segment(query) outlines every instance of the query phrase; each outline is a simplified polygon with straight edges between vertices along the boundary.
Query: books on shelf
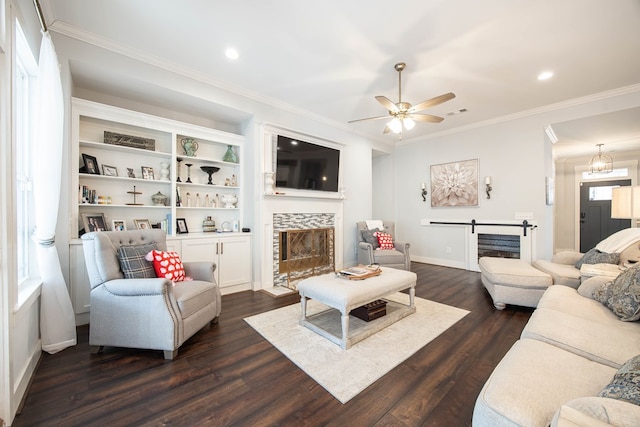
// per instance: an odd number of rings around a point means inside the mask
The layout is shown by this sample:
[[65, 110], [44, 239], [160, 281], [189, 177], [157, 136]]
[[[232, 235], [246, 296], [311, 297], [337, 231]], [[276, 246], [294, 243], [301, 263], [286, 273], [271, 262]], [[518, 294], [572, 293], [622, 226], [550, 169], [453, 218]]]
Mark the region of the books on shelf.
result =
[[372, 265], [360, 265], [340, 270], [337, 273], [342, 277], [354, 280], [360, 280], [379, 275], [382, 272], [379, 265], [374, 264]]

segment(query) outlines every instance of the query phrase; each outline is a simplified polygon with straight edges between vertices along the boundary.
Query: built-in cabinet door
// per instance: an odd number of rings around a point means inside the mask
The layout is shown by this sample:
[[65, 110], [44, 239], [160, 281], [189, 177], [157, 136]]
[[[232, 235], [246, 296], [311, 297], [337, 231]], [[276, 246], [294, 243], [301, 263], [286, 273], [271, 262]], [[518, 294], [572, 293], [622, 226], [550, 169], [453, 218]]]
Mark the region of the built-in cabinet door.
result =
[[243, 236], [239, 236], [220, 239], [220, 244], [218, 248], [218, 257], [219, 261], [218, 266], [218, 275], [220, 287], [236, 285], [251, 282], [251, 251], [250, 238]]
[[220, 288], [242, 284], [250, 283], [251, 279], [251, 248], [249, 236], [225, 236], [225, 237], [186, 239], [182, 241], [182, 260], [185, 262], [216, 262], [215, 278]]

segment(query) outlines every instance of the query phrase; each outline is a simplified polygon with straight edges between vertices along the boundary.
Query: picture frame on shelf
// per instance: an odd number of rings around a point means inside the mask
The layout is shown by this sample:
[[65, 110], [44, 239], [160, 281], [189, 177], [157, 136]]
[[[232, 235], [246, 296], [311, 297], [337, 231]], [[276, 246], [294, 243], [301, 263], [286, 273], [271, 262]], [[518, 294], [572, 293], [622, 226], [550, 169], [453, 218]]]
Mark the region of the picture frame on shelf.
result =
[[84, 169], [82, 172], [89, 174], [93, 174], [100, 175], [100, 172], [98, 167], [98, 163], [96, 157], [83, 153], [82, 152], [82, 156], [84, 164]]
[[152, 229], [152, 227], [149, 220], [147, 219], [134, 219], [134, 222], [136, 229], [141, 230], [148, 230]]
[[112, 230], [115, 231], [124, 231], [128, 228], [126, 228], [126, 224], [124, 220], [114, 220], [116, 219], [112, 220]]
[[118, 171], [116, 167], [103, 164], [102, 167], [102, 174], [105, 176], [117, 177], [118, 175]]
[[154, 172], [152, 167], [143, 166], [141, 167], [142, 173], [142, 178], [146, 180], [154, 180]]
[[178, 234], [184, 234], [188, 233], [188, 228], [187, 223], [185, 218], [177, 218], [176, 221], [176, 229]]
[[105, 218], [103, 213], [82, 213], [81, 215], [85, 232], [94, 232], [107, 231], [106, 222]]
[[127, 168], [127, 173], [129, 178], [136, 178], [135, 173], [133, 168]]

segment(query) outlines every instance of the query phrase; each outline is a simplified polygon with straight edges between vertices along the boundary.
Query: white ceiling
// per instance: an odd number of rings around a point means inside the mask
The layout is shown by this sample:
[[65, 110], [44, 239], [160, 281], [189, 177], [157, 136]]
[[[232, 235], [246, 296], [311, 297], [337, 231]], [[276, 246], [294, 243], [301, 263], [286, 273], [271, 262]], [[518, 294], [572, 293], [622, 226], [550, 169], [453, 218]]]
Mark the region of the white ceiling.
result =
[[[230, 2], [199, 0], [53, 0], [42, 3], [45, 19], [53, 31], [160, 66], [201, 78], [214, 85], [263, 101], [300, 109], [377, 140], [392, 142], [398, 137], [382, 134], [385, 120], [347, 124], [349, 120], [386, 114], [373, 97], [381, 94], [397, 102], [398, 84], [394, 63], [407, 62], [403, 77], [403, 100], [413, 104], [450, 91], [458, 97], [424, 112], [446, 117], [441, 124], [420, 123], [402, 138], [414, 139], [464, 126], [538, 110], [556, 104], [620, 88], [640, 88], [640, 0], [407, 0], [400, 2], [373, 0], [327, 0], [316, 2], [293, 0], [241, 0]], [[140, 98], [134, 100], [176, 99], [180, 96], [169, 91], [160, 94], [157, 87], [145, 86], [142, 76], [128, 77], [126, 69], [113, 70], [101, 64], [83, 62], [83, 58], [72, 58], [74, 83], [89, 89]], [[594, 150], [594, 144], [568, 125], [553, 128], [567, 147], [579, 140]], [[231, 62], [223, 53], [231, 45], [240, 52], [240, 59]], [[545, 69], [556, 73], [547, 82], [535, 79]], [[634, 136], [625, 138], [640, 140], [640, 120], [636, 115]], [[192, 109], [213, 114], [207, 106], [194, 103]], [[450, 116], [446, 113], [465, 108], [467, 113]]]

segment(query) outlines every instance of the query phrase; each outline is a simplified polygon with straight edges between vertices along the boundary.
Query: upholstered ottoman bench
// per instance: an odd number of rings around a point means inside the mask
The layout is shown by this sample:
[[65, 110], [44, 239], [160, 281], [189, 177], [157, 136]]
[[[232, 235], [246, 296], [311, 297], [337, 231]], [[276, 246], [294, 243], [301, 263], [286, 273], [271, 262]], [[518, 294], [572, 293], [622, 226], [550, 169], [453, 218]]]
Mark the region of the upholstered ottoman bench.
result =
[[[297, 286], [301, 299], [301, 315], [300, 324], [323, 336], [346, 350], [354, 344], [368, 337], [389, 325], [415, 312], [415, 288], [417, 277], [416, 273], [393, 268], [381, 267], [382, 274], [362, 280], [349, 280], [332, 273], [308, 278], [301, 281]], [[369, 322], [366, 328], [356, 332], [350, 330], [350, 311], [365, 304], [406, 289], [409, 289], [408, 304], [397, 304], [392, 301], [387, 301], [387, 315]], [[332, 332], [333, 328], [321, 317], [330, 310], [308, 317], [307, 308], [307, 299], [313, 299], [339, 312], [335, 322], [339, 324], [338, 332]]]
[[546, 289], [553, 284], [552, 276], [537, 269], [521, 259], [503, 258], [483, 257], [478, 261], [481, 272], [481, 281], [491, 296], [495, 307], [499, 310], [503, 310], [507, 304], [511, 304], [535, 308]]

